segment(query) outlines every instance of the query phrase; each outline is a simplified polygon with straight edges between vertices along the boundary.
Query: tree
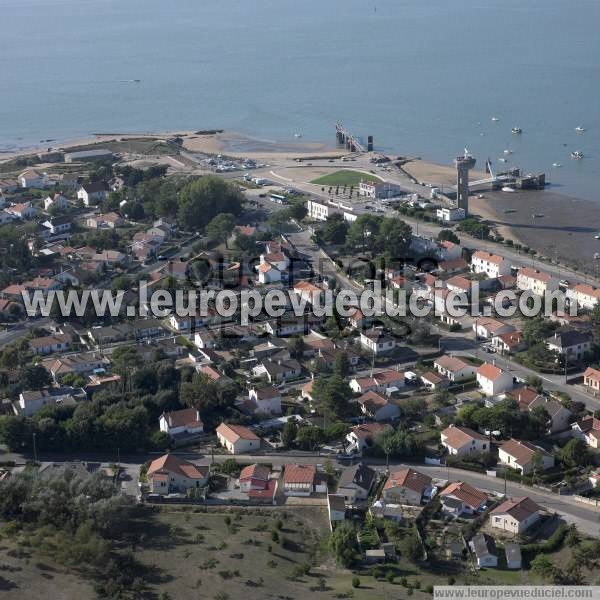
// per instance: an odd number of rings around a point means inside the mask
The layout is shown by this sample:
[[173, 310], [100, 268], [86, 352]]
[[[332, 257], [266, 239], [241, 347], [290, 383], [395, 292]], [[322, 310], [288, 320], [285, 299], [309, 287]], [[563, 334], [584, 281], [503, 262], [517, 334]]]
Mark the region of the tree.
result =
[[449, 241], [456, 244], [460, 244], [460, 240], [456, 233], [450, 229], [442, 229], [439, 233], [437, 237], [438, 241], [442, 242], [443, 241]]
[[559, 570], [553, 563], [549, 557], [545, 554], [538, 554], [531, 562], [531, 571], [544, 580], [553, 583], [557, 580], [559, 574]]
[[348, 232], [349, 224], [340, 213], [335, 213], [329, 217], [317, 233], [317, 242], [326, 244], [327, 245], [339, 245], [344, 243]]
[[350, 365], [347, 353], [342, 351], [343, 352], [336, 352], [334, 363], [334, 373], [340, 377], [344, 378], [347, 377], [350, 371]]
[[242, 212], [243, 196], [235, 185], [216, 176], [208, 175], [192, 181], [183, 187], [180, 193], [178, 209], [178, 219], [181, 226], [187, 230], [202, 229], [216, 216], [221, 213], [229, 213], [237, 217]]
[[389, 458], [392, 453], [396, 450], [397, 444], [397, 440], [396, 435], [394, 430], [390, 428], [385, 430], [376, 438], [375, 443], [381, 448], [384, 453], [386, 457], [386, 471], [390, 472], [389, 471]]
[[51, 380], [51, 377], [48, 371], [40, 365], [24, 365], [19, 372], [19, 379], [22, 385], [25, 390], [38, 390], [50, 384]]
[[593, 339], [596, 344], [600, 344], [600, 301], [594, 305], [591, 313], [592, 329]]
[[228, 246], [227, 242], [235, 226], [235, 218], [233, 214], [227, 213], [223, 213], [214, 217], [208, 224], [206, 228], [206, 233], [211, 240], [215, 242], [225, 242], [227, 248]]
[[390, 219], [388, 218], [383, 220], [380, 226], [377, 242], [377, 246], [382, 250], [390, 262], [402, 264], [406, 262], [406, 260], [412, 239], [412, 228], [406, 223], [398, 219]]
[[357, 538], [355, 530], [349, 522], [343, 522], [335, 528], [330, 537], [329, 542], [329, 548], [338, 563], [345, 567], [349, 567], [357, 560], [359, 555]]
[[283, 445], [287, 448], [291, 446], [295, 442], [298, 431], [298, 428], [294, 420], [288, 420], [285, 424], [282, 430], [281, 439]]
[[352, 391], [343, 377], [337, 374], [328, 377], [320, 376], [315, 379], [313, 385], [313, 396], [319, 403], [323, 412], [328, 416], [334, 418], [341, 418], [349, 414], [351, 410], [349, 401], [352, 396]]
[[523, 337], [529, 346], [530, 345], [541, 343], [549, 337], [553, 332], [556, 324], [539, 316], [537, 317], [526, 320], [523, 327]]
[[580, 466], [584, 466], [590, 463], [591, 459], [586, 443], [579, 439], [572, 439], [567, 442], [563, 448], [561, 448], [558, 454], [558, 458], [565, 467], [570, 468]]

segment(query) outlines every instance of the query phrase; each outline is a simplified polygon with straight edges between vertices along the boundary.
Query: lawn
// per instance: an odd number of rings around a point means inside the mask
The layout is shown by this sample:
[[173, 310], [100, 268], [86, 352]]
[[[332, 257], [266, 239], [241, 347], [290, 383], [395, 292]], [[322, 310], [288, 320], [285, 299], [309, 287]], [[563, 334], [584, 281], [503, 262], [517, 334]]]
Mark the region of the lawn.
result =
[[326, 186], [352, 186], [357, 187], [361, 181], [372, 181], [379, 182], [383, 181], [379, 176], [374, 175], [352, 170], [343, 169], [327, 175], [325, 175], [314, 180], [310, 183]]

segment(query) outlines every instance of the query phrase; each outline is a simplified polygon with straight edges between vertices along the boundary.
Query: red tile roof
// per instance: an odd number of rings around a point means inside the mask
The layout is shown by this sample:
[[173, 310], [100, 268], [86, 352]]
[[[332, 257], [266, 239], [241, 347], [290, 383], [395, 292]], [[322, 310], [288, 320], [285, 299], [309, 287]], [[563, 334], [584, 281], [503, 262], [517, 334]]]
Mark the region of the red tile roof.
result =
[[305, 465], [291, 464], [285, 466], [283, 479], [284, 483], [303, 484], [310, 483], [308, 484], [313, 484], [316, 476], [316, 467], [313, 465]]
[[383, 489], [386, 490], [397, 487], [405, 487], [418, 493], [423, 494], [426, 489], [431, 486], [432, 478], [419, 472], [408, 468], [391, 472], [385, 484]]

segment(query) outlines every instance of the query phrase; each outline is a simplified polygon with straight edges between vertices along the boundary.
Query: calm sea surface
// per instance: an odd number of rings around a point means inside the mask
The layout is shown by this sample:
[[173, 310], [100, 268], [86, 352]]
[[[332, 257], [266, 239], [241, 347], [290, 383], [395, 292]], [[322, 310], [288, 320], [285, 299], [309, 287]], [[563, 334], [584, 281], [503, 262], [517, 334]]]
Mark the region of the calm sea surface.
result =
[[[0, 0], [0, 149], [15, 148], [48, 139], [64, 140], [97, 131], [112, 132], [224, 128], [275, 140], [289, 141], [297, 131], [307, 140], [332, 141], [334, 121], [341, 120], [362, 136], [373, 133], [378, 149], [417, 155], [446, 164], [466, 146], [478, 157], [480, 167], [489, 155], [500, 168], [504, 150], [513, 150], [505, 164], [546, 170], [557, 191], [595, 199], [600, 167], [600, 0], [212, 0]], [[576, 162], [569, 157], [572, 150], [581, 150], [587, 158]], [[521, 137], [510, 133], [513, 126], [523, 127]], [[575, 133], [576, 126], [587, 128], [585, 133]]]

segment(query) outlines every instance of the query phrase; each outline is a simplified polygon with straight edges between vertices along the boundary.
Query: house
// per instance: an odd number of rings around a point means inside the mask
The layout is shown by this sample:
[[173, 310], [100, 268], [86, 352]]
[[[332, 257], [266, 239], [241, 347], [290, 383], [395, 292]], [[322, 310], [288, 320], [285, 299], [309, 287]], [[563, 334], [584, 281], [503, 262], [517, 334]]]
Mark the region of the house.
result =
[[280, 271], [285, 271], [288, 269], [290, 261], [286, 254], [279, 250], [277, 251], [269, 251], [265, 253], [260, 255], [260, 264], [264, 264], [267, 263], [275, 267]]
[[469, 545], [476, 558], [477, 565], [481, 568], [496, 568], [498, 564], [498, 559], [495, 541], [489, 536], [483, 533], [479, 533], [470, 540]]
[[308, 217], [314, 220], [323, 221], [327, 221], [331, 211], [333, 209], [327, 205], [312, 200], [308, 200], [306, 204], [307, 209]]
[[51, 194], [44, 199], [44, 210], [48, 211], [52, 209], [62, 210], [67, 209], [69, 205], [68, 201], [61, 193], [55, 193]]
[[301, 374], [302, 368], [299, 362], [294, 359], [284, 359], [274, 360], [268, 359], [263, 361], [252, 370], [253, 375], [257, 377], [265, 376], [270, 383], [281, 383], [289, 380], [298, 378]]
[[584, 385], [596, 392], [600, 391], [600, 370], [590, 367], [588, 367], [584, 373]]
[[448, 260], [440, 262], [438, 266], [438, 270], [445, 273], [452, 275], [458, 273], [465, 272], [468, 268], [468, 263], [462, 258], [457, 258], [459, 259]]
[[464, 220], [466, 215], [464, 208], [454, 207], [443, 207], [436, 210], [436, 215], [439, 220], [446, 222], [451, 222]]
[[488, 500], [488, 495], [465, 482], [452, 482], [440, 494], [440, 500], [445, 511], [455, 516], [459, 516], [464, 513], [471, 515], [484, 509]]
[[588, 479], [590, 484], [594, 489], [600, 487], [600, 468], [597, 468], [596, 470], [591, 473], [590, 474]]
[[431, 477], [409, 468], [405, 468], [390, 472], [389, 476], [382, 490], [382, 498], [387, 503], [397, 503], [407, 505], [419, 506], [424, 499], [430, 499], [434, 491]]
[[356, 400], [360, 404], [362, 413], [377, 421], [383, 421], [397, 419], [400, 415], [400, 410], [398, 406], [371, 389]]
[[589, 415], [582, 419], [572, 424], [571, 428], [575, 437], [584, 441], [590, 447], [596, 449], [600, 448], [600, 420]]
[[487, 437], [468, 428], [454, 425], [451, 425], [441, 432], [441, 443], [448, 451], [450, 455], [462, 456], [467, 454], [484, 452], [489, 450], [489, 441]]
[[252, 490], [267, 490], [269, 482], [271, 470], [267, 465], [257, 464], [251, 464], [253, 465], [248, 465], [242, 469], [239, 478], [239, 486], [241, 491], [246, 493]]
[[508, 499], [490, 512], [490, 523], [492, 527], [516, 534], [524, 533], [528, 529], [536, 522], [540, 519], [540, 515], [541, 507], [528, 497], [513, 499]]
[[49, 371], [55, 381], [67, 375], [88, 375], [94, 372], [103, 372], [110, 363], [108, 359], [96, 353], [89, 352], [54, 358], [50, 357], [42, 360], [40, 364]]
[[83, 389], [65, 386], [63, 387], [53, 387], [40, 390], [26, 391], [20, 392], [18, 400], [13, 403], [13, 409], [16, 415], [26, 417], [30, 417], [47, 405], [75, 405], [78, 400], [85, 400], [87, 397]]
[[209, 471], [209, 467], [205, 466], [199, 466], [184, 460], [172, 454], [166, 454], [152, 461], [148, 469], [147, 476], [151, 493], [155, 494], [166, 495], [172, 493], [184, 493], [189, 490], [203, 488], [208, 484]]
[[549, 416], [547, 433], [550, 435], [569, 429], [572, 415], [571, 411], [564, 407], [562, 403], [554, 399], [539, 394], [536, 398], [529, 403], [528, 407], [529, 413], [537, 408], [543, 408]]
[[80, 186], [77, 192], [77, 198], [82, 201], [86, 207], [97, 204], [105, 200], [108, 196], [108, 187], [105, 182], [100, 181], [96, 182], [91, 182]]
[[387, 370], [374, 374], [370, 377], [353, 378], [349, 384], [353, 392], [363, 394], [369, 391], [374, 391], [389, 394], [404, 388], [406, 384], [405, 381], [405, 375], [403, 371]]
[[386, 333], [380, 328], [373, 328], [368, 330], [360, 332], [360, 343], [362, 347], [376, 355], [384, 354], [392, 351], [396, 345], [395, 339]]
[[384, 425], [380, 423], [365, 423], [363, 424], [352, 427], [346, 438], [349, 445], [349, 451], [355, 451], [359, 452], [373, 445], [375, 439], [390, 427], [388, 425]]
[[86, 226], [93, 229], [114, 229], [125, 224], [125, 220], [120, 215], [115, 212], [106, 213], [95, 215], [87, 218], [86, 222]]
[[64, 216], [51, 217], [42, 223], [43, 227], [47, 228], [51, 236], [57, 236], [66, 233], [71, 230], [72, 226], [71, 217], [68, 215], [62, 215]]
[[537, 468], [542, 471], [552, 468], [555, 463], [554, 456], [542, 448], [527, 441], [522, 441], [511, 438], [500, 446], [498, 450], [499, 458], [500, 462], [518, 471], [523, 475], [527, 475], [532, 472]]
[[22, 203], [18, 203], [6, 208], [5, 211], [14, 217], [20, 219], [25, 220], [33, 218], [37, 213], [37, 209], [32, 206], [31, 202], [26, 202]]
[[316, 465], [310, 465], [288, 464], [284, 466], [283, 481], [283, 493], [287, 496], [310, 496], [313, 492], [318, 493], [327, 493], [327, 485], [326, 476], [317, 472]]
[[222, 423], [217, 427], [216, 432], [219, 442], [223, 446], [232, 454], [236, 454], [249, 453], [260, 449], [260, 438], [247, 428], [239, 425], [233, 425]]
[[282, 274], [280, 269], [270, 263], [266, 262], [261, 264], [257, 267], [258, 275], [258, 282], [264, 285], [278, 282], [282, 280]]
[[520, 546], [518, 543], [512, 542], [507, 542], [504, 546], [505, 553], [506, 557], [506, 562], [507, 568], [513, 570], [517, 570], [522, 568], [522, 558]]
[[67, 350], [71, 347], [72, 337], [68, 334], [53, 334], [53, 335], [30, 339], [29, 344], [31, 350], [34, 355], [40, 355], [51, 354], [55, 352], [62, 352]]
[[600, 288], [596, 288], [588, 284], [578, 284], [573, 287], [571, 294], [576, 302], [578, 307], [584, 309], [591, 311], [600, 301]]
[[487, 275], [489, 279], [511, 274], [510, 263], [507, 259], [501, 256], [479, 250], [474, 252], [471, 259], [471, 267], [473, 272]]
[[427, 373], [422, 374], [420, 378], [423, 385], [431, 390], [437, 390], [446, 388], [450, 385], [450, 381], [444, 376], [436, 372], [432, 371], [425, 372]]
[[293, 292], [298, 295], [301, 301], [313, 305], [318, 305], [321, 301], [321, 304], [325, 294], [324, 289], [308, 281], [299, 281], [293, 285]]
[[492, 346], [497, 349], [497, 351], [504, 355], [514, 354], [524, 350], [527, 348], [527, 344], [524, 339], [522, 332], [518, 331], [510, 331], [512, 332], [501, 333], [492, 337], [491, 342]]
[[462, 254], [462, 249], [461, 245], [448, 240], [444, 240], [437, 244], [438, 252], [440, 256], [441, 260], [451, 260], [461, 258]]
[[466, 277], [459, 275], [454, 275], [445, 281], [446, 288], [451, 292], [453, 292], [456, 294], [466, 294], [468, 297], [471, 293], [474, 282]]
[[494, 396], [503, 393], [512, 389], [514, 384], [512, 374], [499, 368], [490, 363], [484, 363], [477, 369], [476, 374], [477, 382], [484, 394], [488, 396]]
[[569, 362], [581, 361], [586, 353], [591, 350], [593, 342], [592, 334], [588, 332], [582, 332], [578, 330], [569, 328], [564, 328], [557, 331], [550, 337], [545, 340], [549, 350], [556, 352], [563, 357]]
[[501, 334], [515, 331], [515, 327], [513, 325], [505, 323], [496, 319], [488, 317], [483, 317], [475, 320], [473, 324], [473, 330], [476, 334], [477, 338], [491, 339], [496, 336]]
[[539, 296], [544, 296], [546, 292], [551, 292], [559, 289], [559, 283], [557, 279], [549, 274], [530, 267], [523, 267], [519, 269], [517, 276], [517, 288], [522, 291], [530, 291]]
[[159, 426], [160, 430], [168, 435], [172, 438], [184, 436], [193, 436], [202, 434], [204, 430], [202, 421], [198, 410], [194, 408], [190, 408], [180, 410], [165, 412], [159, 417]]
[[398, 184], [388, 182], [367, 180], [361, 180], [359, 184], [359, 194], [370, 198], [379, 199], [387, 199], [401, 195], [402, 189]]
[[348, 324], [355, 329], [364, 329], [371, 326], [372, 322], [372, 317], [368, 317], [364, 315], [360, 308], [356, 308], [348, 318]]
[[249, 400], [256, 405], [256, 412], [271, 415], [279, 415], [282, 413], [281, 406], [281, 394], [277, 388], [273, 386], [263, 388], [253, 389], [249, 390]]
[[461, 358], [447, 355], [445, 355], [434, 360], [434, 367], [438, 372], [449, 380], [454, 383], [463, 381], [475, 377], [477, 366]]
[[357, 504], [357, 501], [366, 501], [377, 476], [375, 471], [361, 462], [344, 470], [339, 478], [337, 493], [343, 497], [344, 501], [347, 506], [353, 506]]
[[44, 189], [47, 184], [47, 179], [46, 174], [37, 171], [33, 169], [27, 169], [18, 176], [18, 181], [21, 188], [33, 188]]

